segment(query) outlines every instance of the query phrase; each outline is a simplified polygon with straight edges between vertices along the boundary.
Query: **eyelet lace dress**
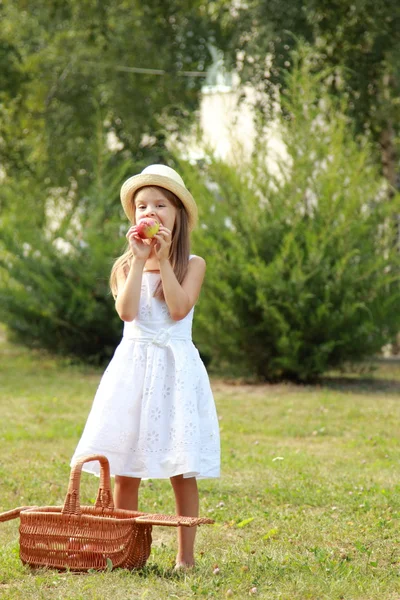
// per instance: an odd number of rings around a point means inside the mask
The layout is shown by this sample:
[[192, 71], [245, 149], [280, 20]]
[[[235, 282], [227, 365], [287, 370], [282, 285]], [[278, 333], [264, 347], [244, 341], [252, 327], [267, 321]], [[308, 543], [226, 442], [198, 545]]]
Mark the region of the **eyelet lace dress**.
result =
[[[149, 271], [143, 273], [141, 294], [138, 315], [133, 321], [124, 323], [123, 337], [99, 384], [85, 428], [71, 461], [71, 465], [80, 457], [90, 454], [103, 454], [109, 459], [111, 475], [119, 475], [143, 478], [168, 478], [182, 473], [185, 477], [209, 478], [218, 477], [220, 470], [220, 447], [218, 418], [207, 372], [191, 337], [194, 308], [181, 321], [172, 321], [166, 303], [154, 298], [153, 294], [160, 277], [159, 273]], [[99, 462], [92, 462], [84, 464], [84, 470], [99, 475]]]

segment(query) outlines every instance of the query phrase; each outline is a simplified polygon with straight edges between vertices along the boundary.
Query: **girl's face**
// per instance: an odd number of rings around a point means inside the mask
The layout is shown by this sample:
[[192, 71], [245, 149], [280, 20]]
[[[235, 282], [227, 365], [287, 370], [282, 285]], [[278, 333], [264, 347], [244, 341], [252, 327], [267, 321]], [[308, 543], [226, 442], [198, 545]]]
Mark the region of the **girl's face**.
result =
[[150, 187], [139, 189], [135, 197], [135, 219], [136, 225], [141, 219], [151, 217], [160, 222], [160, 224], [167, 228], [172, 232], [175, 222], [177, 209], [175, 207], [163, 192], [162, 189], [158, 189]]

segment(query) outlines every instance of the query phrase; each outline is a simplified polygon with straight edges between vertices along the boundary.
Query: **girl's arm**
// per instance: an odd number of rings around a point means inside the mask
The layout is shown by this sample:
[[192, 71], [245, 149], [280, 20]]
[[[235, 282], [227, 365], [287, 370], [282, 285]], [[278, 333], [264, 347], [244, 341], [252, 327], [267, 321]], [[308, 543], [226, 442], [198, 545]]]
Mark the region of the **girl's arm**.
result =
[[129, 269], [128, 276], [121, 268], [121, 272], [117, 274], [117, 296], [115, 304], [117, 312], [123, 321], [133, 321], [138, 312], [141, 289], [142, 276], [144, 267], [156, 240], [148, 241], [144, 241], [137, 235], [137, 226], [133, 225], [128, 231], [126, 235], [132, 254], [132, 258]]
[[117, 295], [115, 305], [118, 314], [123, 321], [131, 321], [136, 317], [138, 310], [141, 291], [142, 275], [146, 260], [135, 257], [133, 256], [127, 277], [122, 268], [117, 274]]
[[206, 268], [206, 264], [203, 258], [196, 256], [189, 260], [188, 269], [185, 277], [181, 285], [177, 280], [171, 264], [167, 258], [162, 258], [159, 262], [165, 300], [169, 310], [172, 319], [176, 321], [183, 319], [190, 311], [195, 304], [199, 296], [204, 278]]

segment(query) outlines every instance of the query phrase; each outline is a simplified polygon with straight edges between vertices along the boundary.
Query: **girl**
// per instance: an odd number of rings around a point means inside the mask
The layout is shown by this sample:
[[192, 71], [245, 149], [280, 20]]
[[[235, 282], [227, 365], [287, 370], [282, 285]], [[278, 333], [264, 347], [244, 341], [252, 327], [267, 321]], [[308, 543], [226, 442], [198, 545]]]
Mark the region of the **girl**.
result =
[[[199, 505], [197, 479], [219, 477], [220, 455], [218, 420], [207, 372], [191, 339], [191, 332], [194, 307], [199, 296], [205, 272], [205, 260], [189, 253], [189, 233], [196, 226], [197, 210], [195, 202], [178, 173], [165, 165], [150, 165], [140, 174], [129, 178], [121, 187], [121, 200], [125, 213], [133, 224], [127, 234], [129, 248], [115, 263], [112, 269], [110, 283], [118, 314], [125, 323], [122, 340], [101, 380], [81, 439], [70, 464], [81, 457], [92, 453], [105, 455], [110, 463], [111, 474], [115, 477], [114, 499], [116, 507], [138, 511], [138, 490], [142, 478], [170, 478], [175, 496], [177, 515], [198, 516]], [[194, 566], [195, 528], [179, 527], [178, 532], [178, 548], [176, 568]], [[150, 240], [142, 240], [137, 233], [137, 223], [146, 216], [156, 219], [160, 224], [158, 233]], [[98, 475], [99, 463], [85, 464], [84, 470]]]

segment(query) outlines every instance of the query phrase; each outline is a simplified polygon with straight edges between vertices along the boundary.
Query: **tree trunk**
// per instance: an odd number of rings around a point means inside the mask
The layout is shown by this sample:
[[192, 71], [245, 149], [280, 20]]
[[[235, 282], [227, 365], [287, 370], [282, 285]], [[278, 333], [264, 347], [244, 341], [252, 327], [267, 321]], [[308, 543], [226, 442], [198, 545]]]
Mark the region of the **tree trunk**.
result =
[[381, 131], [380, 138], [382, 165], [382, 169], [384, 177], [390, 182], [391, 189], [389, 190], [390, 198], [394, 195], [396, 189], [398, 189], [398, 176], [396, 168], [397, 166], [397, 160], [394, 142], [395, 132], [391, 121], [388, 121], [386, 128]]
[[[382, 169], [384, 177], [388, 180], [390, 186], [388, 192], [389, 202], [399, 188], [399, 179], [396, 167], [397, 167], [397, 160], [396, 151], [394, 145], [394, 140], [395, 134], [392, 122], [388, 120], [386, 128], [382, 130], [380, 137], [382, 164]], [[392, 347], [392, 353], [396, 355], [400, 355], [400, 331]], [[396, 224], [397, 234], [397, 244], [400, 252], [400, 215], [398, 215]]]

